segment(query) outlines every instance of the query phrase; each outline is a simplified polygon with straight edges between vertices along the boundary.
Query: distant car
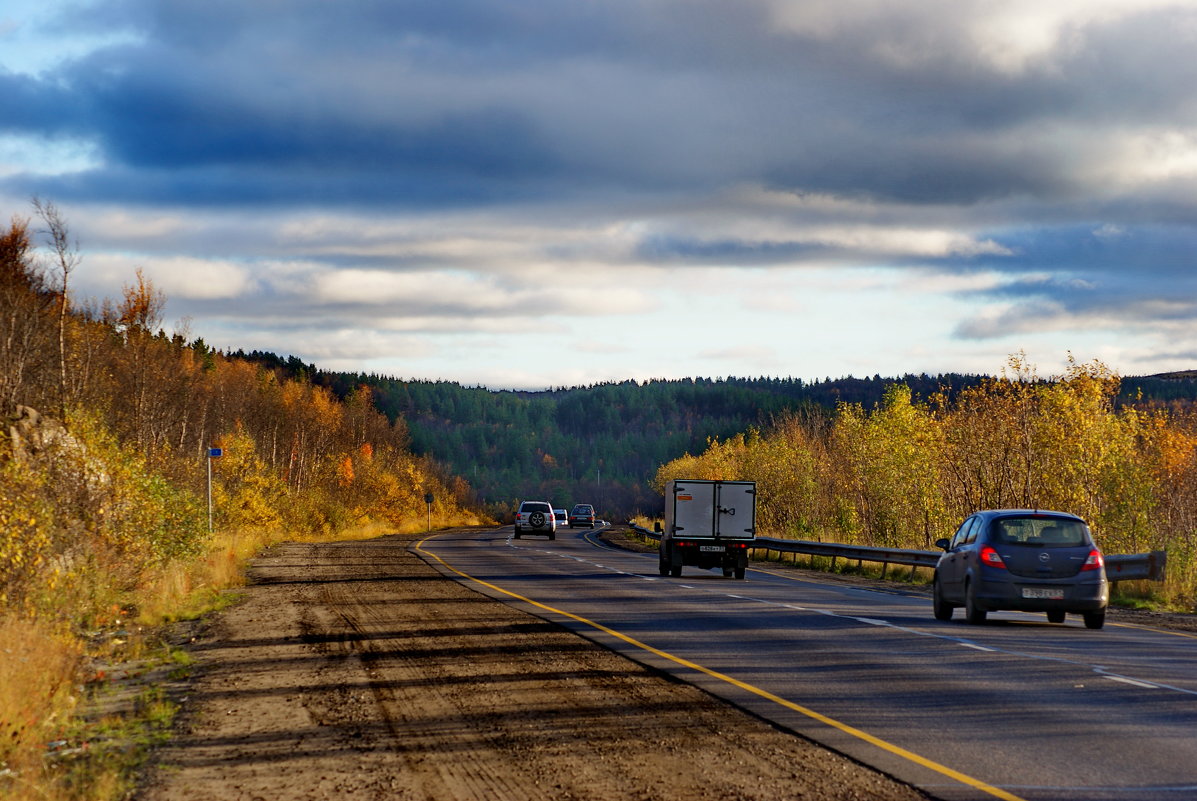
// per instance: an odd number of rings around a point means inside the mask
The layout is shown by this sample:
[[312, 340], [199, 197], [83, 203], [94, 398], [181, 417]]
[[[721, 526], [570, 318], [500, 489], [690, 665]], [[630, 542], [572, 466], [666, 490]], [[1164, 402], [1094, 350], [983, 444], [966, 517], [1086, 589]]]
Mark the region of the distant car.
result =
[[585, 526], [592, 529], [595, 526], [596, 518], [593, 506], [589, 504], [576, 504], [572, 509], [568, 517], [568, 524], [570, 528]]
[[554, 539], [557, 526], [557, 519], [550, 503], [542, 501], [531, 501], [525, 500], [521, 504], [514, 521], [514, 537], [519, 538], [525, 533], [546, 534], [550, 540]]
[[986, 510], [969, 515], [951, 539], [940, 539], [935, 544], [946, 552], [939, 558], [933, 581], [933, 613], [938, 620], [949, 621], [955, 608], [963, 606], [966, 622], [977, 624], [984, 622], [990, 610], [1044, 611], [1050, 623], [1063, 623], [1067, 614], [1080, 614], [1087, 628], [1100, 629], [1104, 624], [1109, 595], [1103, 557], [1083, 519], [1072, 514], [1039, 510]]
[[562, 508], [554, 508], [553, 511], [557, 527], [564, 527], [568, 522], [568, 516], [566, 510]]

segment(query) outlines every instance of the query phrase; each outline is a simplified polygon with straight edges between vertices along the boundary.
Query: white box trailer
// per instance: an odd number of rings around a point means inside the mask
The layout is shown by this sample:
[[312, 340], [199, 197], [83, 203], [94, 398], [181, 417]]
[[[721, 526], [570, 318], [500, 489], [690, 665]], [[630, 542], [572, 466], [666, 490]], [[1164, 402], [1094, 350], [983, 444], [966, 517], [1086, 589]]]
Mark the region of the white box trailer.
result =
[[756, 482], [686, 479], [668, 481], [665, 488], [665, 521], [659, 547], [659, 569], [661, 575], [680, 576], [684, 564], [706, 569], [720, 566], [725, 577], [744, 578], [748, 557], [748, 550], [755, 538]]

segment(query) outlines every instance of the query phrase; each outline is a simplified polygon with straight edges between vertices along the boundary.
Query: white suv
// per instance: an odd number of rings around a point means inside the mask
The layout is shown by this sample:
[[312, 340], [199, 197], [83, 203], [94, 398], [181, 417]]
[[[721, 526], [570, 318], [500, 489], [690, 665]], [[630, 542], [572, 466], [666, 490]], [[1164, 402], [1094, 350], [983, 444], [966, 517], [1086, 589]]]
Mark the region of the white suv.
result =
[[520, 538], [523, 533], [529, 533], [546, 534], [550, 540], [554, 540], [557, 525], [553, 508], [550, 503], [541, 501], [523, 501], [515, 517], [514, 528], [514, 538]]

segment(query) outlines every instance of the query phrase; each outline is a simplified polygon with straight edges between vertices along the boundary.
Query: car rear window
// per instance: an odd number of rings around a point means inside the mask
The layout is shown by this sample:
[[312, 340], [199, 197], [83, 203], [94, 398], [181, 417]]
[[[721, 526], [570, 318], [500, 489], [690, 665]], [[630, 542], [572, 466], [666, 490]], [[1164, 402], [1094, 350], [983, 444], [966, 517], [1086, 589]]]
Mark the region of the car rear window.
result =
[[993, 539], [999, 543], [1032, 547], [1079, 547], [1088, 543], [1085, 525], [1078, 521], [1065, 519], [1041, 517], [1029, 517], [1025, 518], [1002, 518], [993, 522]]
[[576, 514], [590, 514], [592, 511], [591, 506], [579, 505], [574, 507], [573, 512]]
[[521, 505], [520, 512], [527, 513], [538, 511], [546, 512], [552, 514], [552, 509], [550, 505], [546, 503], [526, 502]]

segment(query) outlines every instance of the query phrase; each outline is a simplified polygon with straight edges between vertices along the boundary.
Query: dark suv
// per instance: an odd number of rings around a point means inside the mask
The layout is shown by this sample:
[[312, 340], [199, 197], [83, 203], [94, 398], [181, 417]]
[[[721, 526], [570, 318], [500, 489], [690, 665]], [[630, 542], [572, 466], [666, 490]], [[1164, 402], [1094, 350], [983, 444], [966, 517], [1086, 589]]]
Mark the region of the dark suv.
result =
[[933, 586], [934, 615], [938, 620], [950, 621], [954, 608], [963, 606], [968, 623], [983, 623], [989, 610], [1045, 611], [1048, 621], [1061, 624], [1068, 613], [1082, 614], [1085, 626], [1094, 630], [1103, 627], [1108, 599], [1108, 587], [1102, 555], [1082, 518], [1066, 513], [1036, 510], [993, 510], [976, 512], [965, 520], [951, 539], [939, 539], [935, 545], [945, 551], [936, 565]]

